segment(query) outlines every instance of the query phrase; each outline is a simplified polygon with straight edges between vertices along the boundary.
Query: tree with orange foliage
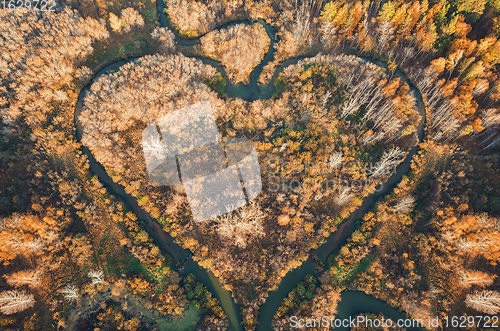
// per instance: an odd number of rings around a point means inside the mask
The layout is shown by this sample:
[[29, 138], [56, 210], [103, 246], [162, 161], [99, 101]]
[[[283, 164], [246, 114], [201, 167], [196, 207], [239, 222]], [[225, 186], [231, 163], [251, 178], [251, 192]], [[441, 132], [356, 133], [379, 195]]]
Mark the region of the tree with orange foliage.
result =
[[480, 255], [491, 261], [490, 263], [495, 265], [500, 258], [500, 232], [497, 226], [497, 220], [486, 214], [478, 215], [470, 215], [461, 216], [461, 218], [450, 225], [453, 230], [453, 235], [458, 252], [474, 257]]
[[[14, 214], [9, 218], [3, 219], [3, 225], [0, 231], [0, 260], [4, 260], [4, 264], [8, 264], [10, 260], [14, 259], [19, 254], [27, 256], [36, 253], [40, 253], [44, 249], [45, 235], [48, 235], [48, 226], [47, 222], [38, 220], [40, 219], [33, 215], [24, 215]], [[47, 218], [48, 222], [51, 219]]]

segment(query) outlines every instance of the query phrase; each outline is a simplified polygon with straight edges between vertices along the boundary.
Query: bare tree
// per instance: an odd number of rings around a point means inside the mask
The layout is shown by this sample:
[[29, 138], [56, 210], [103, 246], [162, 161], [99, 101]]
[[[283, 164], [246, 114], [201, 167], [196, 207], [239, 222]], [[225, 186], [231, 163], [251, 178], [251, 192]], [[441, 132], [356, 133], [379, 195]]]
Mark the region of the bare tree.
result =
[[45, 238], [46, 242], [50, 244], [55, 242], [58, 241], [59, 237], [59, 235], [54, 231], [48, 231], [42, 236]]
[[327, 44], [328, 42], [336, 32], [336, 30], [333, 25], [331, 21], [332, 20], [327, 20], [325, 24], [321, 26], [321, 41], [323, 44]]
[[262, 224], [265, 216], [259, 206], [254, 203], [249, 206], [245, 206], [234, 212], [226, 214], [220, 217], [217, 232], [221, 238], [229, 240], [228, 244], [233, 244], [241, 248], [245, 248], [249, 242], [266, 235]]
[[476, 85], [474, 88], [473, 92], [473, 96], [476, 97], [486, 92], [489, 88], [489, 83], [487, 79], [481, 79]]
[[500, 293], [493, 291], [486, 290], [481, 292], [476, 292], [473, 294], [468, 294], [465, 301], [467, 306], [472, 308], [478, 311], [488, 314], [498, 314], [500, 311]]
[[398, 165], [403, 159], [405, 152], [401, 150], [398, 146], [394, 146], [391, 150], [384, 152], [381, 159], [377, 165], [375, 169], [372, 174], [373, 177], [380, 177], [388, 173], [390, 173], [390, 169]]
[[142, 145], [144, 152], [146, 152], [150, 153], [159, 160], [164, 160], [167, 154], [167, 147], [160, 137], [159, 134], [153, 134], [150, 139], [146, 141], [142, 141]]
[[78, 289], [78, 288], [72, 285], [67, 285], [66, 287], [61, 290], [61, 291], [64, 295], [64, 297], [68, 302], [72, 302], [78, 299], [79, 298]]
[[[431, 129], [436, 130], [436, 132], [431, 139], [438, 140], [444, 138], [450, 138], [453, 134], [457, 132], [461, 122], [455, 117], [455, 111], [457, 107], [457, 100], [448, 100], [441, 96], [435, 101], [430, 98], [429, 107], [432, 112], [432, 120]], [[436, 89], [437, 93], [441, 93], [441, 89]], [[439, 101], [441, 103], [435, 106]]]
[[325, 107], [329, 99], [332, 95], [333, 94], [329, 91], [327, 91], [321, 98], [321, 103], [322, 107]]
[[0, 311], [4, 314], [11, 314], [22, 311], [28, 308], [33, 306], [35, 301], [33, 294], [27, 294], [23, 291], [21, 292], [13, 290], [15, 291], [7, 291], [0, 293]]
[[18, 227], [22, 224], [21, 223], [23, 217], [17, 213], [13, 213], [10, 218], [4, 219], [4, 225], [6, 229], [13, 229]]
[[378, 31], [379, 35], [379, 40], [377, 46], [378, 49], [382, 51], [385, 49], [387, 43], [394, 32], [394, 28], [391, 25], [390, 21], [386, 20], [384, 20], [384, 22], [380, 24]]
[[26, 271], [21, 271], [14, 273], [7, 277], [7, 281], [8, 285], [16, 287], [27, 285], [30, 287], [37, 287], [40, 283], [42, 272], [39, 270], [24, 270]]
[[288, 142], [286, 142], [282, 144], [279, 149], [279, 152], [284, 152], [286, 149], [288, 145]]
[[500, 113], [497, 109], [491, 108], [484, 111], [483, 110], [482, 119], [483, 125], [487, 128], [500, 125]]
[[344, 187], [339, 189], [339, 195], [336, 200], [339, 205], [341, 205], [346, 203], [352, 198], [353, 194], [351, 193], [351, 189], [348, 187]]
[[361, 105], [365, 104], [369, 101], [372, 94], [372, 90], [375, 85], [375, 79], [372, 77], [367, 77], [360, 82], [361, 83], [355, 85], [348, 89], [347, 93], [349, 96], [344, 102], [342, 106], [342, 110], [341, 117], [344, 118], [351, 114], [357, 112]]
[[342, 164], [343, 160], [343, 156], [342, 152], [338, 152], [330, 155], [328, 164], [329, 168], [335, 168]]
[[88, 274], [88, 275], [92, 280], [92, 285], [97, 285], [103, 283], [103, 279], [104, 275], [102, 271], [100, 270], [96, 270], [98, 271], [90, 271]]
[[309, 35], [310, 31], [310, 16], [309, 12], [304, 12], [304, 10], [302, 10], [298, 12], [297, 16], [296, 23], [293, 34], [294, 34], [294, 38], [299, 42], [302, 42], [306, 40]]
[[479, 252], [483, 252], [489, 248], [490, 247], [490, 243], [484, 238], [485, 240], [474, 241], [470, 241], [464, 238], [460, 238], [456, 240], [456, 247], [458, 252], [467, 253], [473, 255], [477, 254]]
[[480, 271], [472, 270], [460, 270], [458, 273], [459, 279], [462, 286], [467, 288], [473, 285], [479, 286], [480, 287], [484, 287], [489, 286], [493, 284], [493, 277], [486, 273]]
[[294, 30], [293, 32], [295, 40], [299, 42], [303, 42], [309, 37], [310, 33], [310, 27], [311, 17], [312, 17], [311, 13], [315, 8], [315, 1], [304, 1], [301, 5], [300, 9], [297, 12], [296, 20]]
[[10, 245], [14, 250], [25, 250], [31, 252], [31, 253], [36, 252], [40, 252], [43, 248], [43, 240], [39, 238], [34, 238], [33, 240], [29, 241], [23, 241], [16, 237], [13, 237], [11, 242]]
[[406, 196], [401, 199], [392, 209], [393, 212], [408, 213], [411, 211], [414, 206], [415, 202], [415, 199], [411, 196]]
[[500, 141], [500, 113], [497, 109], [491, 108], [483, 111], [482, 118], [483, 125], [486, 129], [481, 134], [481, 142], [478, 144], [486, 146], [482, 149], [484, 150], [493, 146]]

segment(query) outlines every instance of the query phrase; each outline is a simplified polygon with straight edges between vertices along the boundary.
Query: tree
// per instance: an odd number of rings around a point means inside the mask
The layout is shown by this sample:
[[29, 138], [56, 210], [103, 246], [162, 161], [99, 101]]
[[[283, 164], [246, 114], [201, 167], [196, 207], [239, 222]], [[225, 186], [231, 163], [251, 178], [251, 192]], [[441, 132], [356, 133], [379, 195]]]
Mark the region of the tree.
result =
[[28, 308], [33, 306], [35, 301], [33, 294], [27, 294], [23, 291], [21, 292], [15, 291], [7, 291], [0, 293], [0, 311], [4, 314], [11, 314], [22, 311]]
[[450, 79], [453, 72], [456, 67], [463, 56], [465, 52], [463, 49], [460, 49], [455, 52], [449, 55], [447, 59], [447, 62], [446, 67], [449, 73], [448, 80]]
[[481, 292], [476, 292], [472, 294], [467, 295], [465, 301], [468, 307], [470, 307], [478, 311], [488, 314], [498, 314], [500, 311], [500, 292], [486, 290]]
[[159, 52], [164, 55], [171, 54], [175, 53], [175, 46], [176, 48], [175, 40], [175, 36], [173, 32], [168, 28], [156, 27], [151, 33], [152, 38], [159, 42]]
[[109, 12], [109, 19], [111, 28], [116, 32], [130, 32], [133, 28], [138, 27], [144, 27], [144, 21], [142, 17], [139, 12], [132, 8], [127, 8], [123, 10], [122, 9], [120, 18], [113, 13]]
[[123, 23], [123, 31], [125, 32], [129, 32], [134, 28], [140, 28], [144, 26], [144, 22], [143, 18], [139, 13], [138, 11], [132, 8], [127, 8], [121, 11], [121, 19], [120, 19]]
[[392, 211], [397, 212], [405, 213], [405, 214], [410, 212], [412, 209], [415, 203], [415, 199], [411, 196], [405, 196], [407, 197], [403, 197], [392, 209]]
[[461, 270], [458, 272], [460, 283], [462, 286], [467, 288], [475, 285], [480, 287], [484, 287], [489, 286], [493, 284], [494, 277], [486, 273], [480, 271], [472, 270]]
[[403, 159], [405, 152], [401, 150], [397, 145], [388, 151], [385, 151], [380, 161], [378, 162], [374, 171], [372, 174], [373, 177], [380, 177], [386, 174], [391, 172], [390, 169], [398, 165]]
[[342, 152], [338, 152], [330, 155], [328, 165], [331, 169], [335, 168], [342, 164], [343, 160], [343, 154]]
[[45, 247], [45, 240], [36, 236], [42, 236], [46, 237], [49, 233], [47, 230], [48, 224], [45, 220], [49, 221], [50, 219], [46, 218], [42, 221], [37, 216], [31, 215], [24, 215], [14, 214], [9, 218], [3, 219], [3, 223], [0, 229], [0, 258], [6, 264], [18, 255], [30, 256], [33, 254], [40, 253]]
[[78, 289], [78, 288], [72, 285], [67, 285], [66, 287], [61, 290], [61, 291], [64, 295], [64, 297], [68, 302], [72, 302], [78, 299], [79, 298]]
[[118, 16], [113, 13], [110, 12], [109, 15], [109, 19], [111, 28], [116, 32], [120, 32], [122, 27], [122, 23], [118, 17]]
[[104, 275], [102, 271], [100, 270], [96, 270], [98, 271], [90, 271], [88, 274], [88, 275], [92, 280], [92, 285], [97, 285], [103, 283], [103, 279]]
[[16, 272], [7, 277], [7, 283], [11, 286], [17, 287], [27, 285], [30, 287], [35, 287], [39, 286], [42, 272], [38, 270], [26, 270], [22, 271]]
[[255, 24], [250, 26], [242, 24], [237, 24], [224, 29], [212, 31], [201, 38], [201, 48], [205, 56], [218, 60], [227, 69], [227, 73], [230, 79], [236, 83], [241, 82], [247, 83], [248, 81], [250, 72], [258, 65], [269, 48], [270, 40], [264, 28], [261, 24]]
[[261, 210], [260, 206], [253, 203], [249, 206], [245, 206], [236, 211], [224, 215], [220, 218], [217, 232], [222, 239], [229, 240], [226, 244], [235, 245], [241, 248], [245, 248], [249, 242], [265, 235], [264, 229], [262, 223], [266, 215]]
[[471, 14], [477, 14], [478, 16], [482, 15], [483, 12], [485, 8], [485, 6], [487, 2], [486, 0], [457, 0], [456, 2], [457, 8], [459, 12], [463, 12]]
[[340, 293], [328, 285], [323, 285], [318, 289], [318, 293], [314, 297], [311, 303], [311, 307], [313, 313], [312, 318], [321, 318], [321, 316], [334, 316], [337, 312], [337, 305], [341, 298]]

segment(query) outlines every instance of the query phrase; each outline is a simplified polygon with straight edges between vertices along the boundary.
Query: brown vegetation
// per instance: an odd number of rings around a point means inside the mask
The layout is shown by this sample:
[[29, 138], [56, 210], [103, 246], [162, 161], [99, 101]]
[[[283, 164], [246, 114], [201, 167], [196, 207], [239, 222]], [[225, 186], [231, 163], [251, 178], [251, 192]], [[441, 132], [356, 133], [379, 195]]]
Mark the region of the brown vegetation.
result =
[[189, 37], [197, 37], [209, 31], [222, 24], [237, 18], [245, 18], [245, 5], [242, 0], [217, 1], [215, 0], [204, 1], [192, 0], [188, 1], [176, 0], [164, 0], [166, 5], [166, 11], [169, 15], [170, 23], [180, 34]]
[[[354, 232], [348, 244], [342, 248], [332, 261], [333, 265], [329, 272], [332, 282], [339, 288], [360, 289], [388, 301], [394, 306], [399, 306], [413, 317], [428, 320], [434, 310], [451, 316], [461, 315], [465, 304], [481, 312], [492, 314], [498, 312], [495, 287], [498, 272], [499, 248], [498, 218], [490, 216], [499, 214], [498, 192], [481, 182], [495, 178], [494, 187], [498, 178], [498, 155], [476, 156], [454, 145], [448, 146], [429, 142], [422, 145], [422, 153], [415, 159], [410, 175], [396, 188], [391, 196], [377, 206], [373, 213], [366, 214], [358, 230]], [[401, 201], [419, 201], [401, 210]]]
[[[145, 296], [151, 305], [164, 314], [178, 315], [187, 305], [184, 290], [180, 288], [178, 275], [168, 267], [169, 257], [162, 254], [146, 235], [139, 235], [141, 231], [133, 215], [123, 211], [123, 205], [109, 195], [99, 182], [90, 174], [88, 162], [79, 149], [74, 132], [74, 107], [77, 96], [77, 87], [89, 79], [93, 70], [80, 64], [92, 53], [97, 42], [105, 42], [110, 35], [107, 26], [91, 17], [83, 18], [77, 12], [63, 7], [60, 13], [22, 12], [0, 11], [0, 20], [7, 33], [3, 33], [0, 87], [0, 147], [2, 152], [0, 172], [0, 209], [0, 248], [1, 272], [6, 278], [0, 285], [2, 289], [0, 307], [2, 314], [14, 314], [11, 319], [2, 318], [1, 323], [25, 330], [40, 330], [45, 324], [63, 326], [67, 321], [70, 306], [78, 310], [81, 297], [99, 295], [104, 282], [117, 282], [125, 284], [129, 277], [135, 281], [126, 287], [135, 290], [139, 282], [144, 289], [136, 294]], [[15, 314], [34, 305], [35, 309], [26, 315]], [[87, 277], [88, 270], [102, 270], [93, 273]]]
[[[89, 146], [98, 161], [104, 165], [116, 181], [125, 186], [127, 192], [140, 198], [141, 205], [153, 216], [165, 224], [164, 229], [193, 252], [200, 265], [213, 271], [216, 276], [233, 291], [237, 302], [247, 307], [262, 303], [268, 291], [277, 285], [283, 276], [307, 258], [307, 252], [335, 229], [335, 225], [359, 204], [362, 196], [372, 192], [379, 181], [387, 177], [416, 140], [413, 131], [419, 117], [406, 85], [397, 78], [388, 79], [377, 67], [349, 57], [334, 58], [319, 56], [287, 68], [280, 79], [282, 85], [281, 96], [273, 100], [248, 103], [237, 100], [222, 100], [199, 80], [208, 81], [215, 77], [215, 69], [180, 55], [173, 55], [168, 57], [152, 56], [139, 59], [120, 68], [118, 72], [101, 77], [91, 86], [92, 93], [86, 97], [81, 118], [84, 129], [83, 143]], [[255, 141], [263, 174], [264, 190], [251, 207], [245, 207], [219, 219], [195, 224], [187, 209], [188, 204], [182, 187], [162, 187], [149, 182], [142, 153], [140, 140], [145, 127], [169, 112], [203, 100], [209, 100], [224, 136], [252, 135]], [[346, 95], [351, 95], [351, 89], [367, 79], [378, 80], [382, 89], [373, 91], [381, 104], [391, 104], [389, 117], [383, 119], [385, 108], [373, 112], [373, 120], [354, 119], [356, 108], [347, 116], [339, 116], [346, 107], [340, 92], [348, 88]], [[347, 162], [359, 160], [366, 151], [352, 149], [363, 142], [369, 148], [377, 149], [378, 153], [352, 167], [346, 167]], [[245, 308], [245, 323], [250, 329], [255, 326], [255, 311]], [[391, 149], [376, 142], [382, 139], [402, 144]], [[301, 174], [291, 173], [307, 163], [315, 165]], [[392, 131], [384, 129], [386, 122], [398, 123]], [[359, 187], [348, 186], [355, 180], [367, 182]], [[301, 184], [297, 189], [286, 184], [294, 180]], [[246, 284], [253, 284], [251, 293], [244, 291]], [[366, 137], [373, 135], [380, 138], [366, 141]], [[359, 109], [368, 107], [360, 101]], [[364, 72], [354, 77], [351, 72]], [[329, 179], [329, 188], [324, 186]]]
[[[268, 81], [276, 65], [287, 58], [316, 53], [357, 53], [384, 59], [389, 63], [388, 74], [350, 57], [317, 56], [290, 67], [276, 80], [277, 96], [271, 100], [250, 102], [220, 98], [206, 86], [218, 79], [215, 69], [180, 55], [168, 56], [176, 51], [171, 31], [155, 27], [154, 2], [130, 2], [125, 9], [119, 1], [83, 1], [77, 11], [61, 7], [58, 13], [0, 11], [3, 39], [0, 45], [1, 191], [0, 257], [5, 278], [0, 295], [0, 312], [14, 316], [0, 323], [16, 323], [17, 329], [36, 330], [42, 320], [61, 326], [68, 322], [67, 307], [80, 304], [84, 294], [95, 298], [111, 282], [115, 298], [129, 291], [150, 301], [146, 303], [162, 313], [177, 315], [188, 305], [177, 275], [132, 214], [124, 211], [90, 173], [73, 134], [73, 108], [79, 88], [105, 63], [134, 54], [144, 54], [157, 48], [164, 56], [144, 57], [97, 81], [86, 101], [84, 142], [115, 179], [138, 197], [141, 205], [187, 248], [192, 249], [199, 264], [213, 271], [242, 304], [246, 328], [255, 328], [256, 307], [287, 272], [301, 264], [310, 249], [316, 247], [348, 215], [416, 142], [414, 131], [419, 118], [407, 86], [394, 73], [397, 68], [406, 71], [420, 89], [427, 104], [428, 138], [409, 175], [373, 212], [366, 215], [349, 242], [333, 260], [310, 304], [301, 299], [300, 314], [310, 314], [310, 307], [333, 315], [339, 291], [349, 286], [373, 294], [417, 317], [440, 313], [460, 316], [463, 312], [497, 314], [499, 309], [497, 276], [500, 253], [499, 230], [498, 156], [496, 147], [500, 141], [499, 88], [500, 25], [498, 1], [391, 1], [383, 3], [351, 1], [188, 1], [166, 0], [170, 21], [183, 35], [198, 36], [234, 18], [262, 18], [276, 26], [280, 37], [274, 61], [267, 64], [260, 81]], [[224, 136], [248, 136], [257, 143], [265, 190], [252, 207], [198, 226], [191, 221], [183, 189], [159, 187], [148, 183], [140, 149], [140, 132], [145, 126], [171, 110], [209, 99]], [[258, 26], [240, 28], [246, 32], [230, 38], [231, 28], [203, 37], [206, 54], [220, 60], [239, 82], [260, 61], [269, 41]], [[207, 325], [224, 327], [227, 321], [212, 299], [206, 302], [215, 314], [205, 317]], [[116, 319], [119, 327], [136, 329], [142, 321], [124, 314]], [[36, 304], [48, 306], [18, 320], [15, 314]], [[321, 169], [299, 172], [309, 163], [326, 165], [336, 173], [322, 173]], [[308, 179], [332, 180], [341, 173], [329, 192]], [[101, 306], [102, 325], [112, 323], [113, 309]], [[358, 179], [367, 182], [358, 192], [349, 185]], [[237, 47], [257, 49], [245, 54]], [[301, 184], [297, 190], [291, 184], [292, 180]]]
[[248, 83], [250, 73], [260, 62], [268, 50], [270, 41], [263, 26], [259, 24], [250, 25], [240, 24], [225, 29], [212, 31], [201, 38], [201, 49], [203, 55], [219, 61], [227, 70], [228, 77], [235, 83], [243, 82]]

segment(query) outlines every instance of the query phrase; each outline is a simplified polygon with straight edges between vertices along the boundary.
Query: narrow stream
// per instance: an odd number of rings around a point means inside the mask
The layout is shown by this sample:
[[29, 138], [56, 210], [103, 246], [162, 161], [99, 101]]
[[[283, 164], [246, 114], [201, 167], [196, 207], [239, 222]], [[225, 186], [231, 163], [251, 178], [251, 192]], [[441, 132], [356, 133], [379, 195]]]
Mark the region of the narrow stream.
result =
[[[90, 170], [108, 190], [112, 194], [121, 199], [129, 210], [135, 213], [139, 220], [146, 224], [145, 229], [160, 249], [172, 257], [172, 266], [184, 265], [181, 275], [193, 273], [219, 301], [229, 320], [231, 329], [237, 331], [242, 330], [240, 309], [233, 301], [230, 292], [225, 290], [213, 273], [199, 266], [191, 257], [190, 251], [180, 247], [169, 234], [163, 231], [161, 225], [139, 206], [136, 198], [127, 194], [122, 186], [114, 182], [101, 164], [97, 162], [88, 148], [83, 145], [82, 150], [89, 159]], [[303, 58], [292, 59], [285, 61], [278, 66], [270, 83], [265, 85], [261, 85], [257, 83], [264, 66], [274, 58], [274, 46], [276, 42], [276, 32], [271, 26], [262, 21], [238, 21], [219, 26], [217, 30], [239, 23], [249, 24], [256, 23], [263, 25], [271, 41], [269, 50], [264, 57], [262, 62], [251, 72], [249, 84], [231, 84], [223, 67], [216, 61], [204, 58], [198, 58], [203, 62], [216, 68], [222, 75], [226, 81], [225, 93], [230, 97], [243, 99], [249, 101], [260, 99], [269, 99], [275, 92], [274, 80], [286, 66], [296, 63]], [[368, 211], [372, 209], [376, 202], [381, 198], [390, 193], [393, 189], [409, 171], [412, 158], [418, 150], [415, 146], [409, 153], [404, 161], [397, 167], [396, 171], [383, 186], [383, 190], [365, 198], [361, 206], [347, 219], [339, 226], [338, 230], [329, 237], [324, 244], [312, 252], [318, 260], [327, 265], [327, 257], [342, 247], [355, 229], [356, 222]], [[308, 260], [298, 268], [291, 271], [284, 277], [276, 290], [270, 292], [266, 302], [260, 307], [258, 330], [269, 331], [271, 327], [272, 318], [283, 300], [294, 287], [305, 278], [306, 274], [317, 274], [312, 261]], [[339, 315], [358, 313], [362, 311], [352, 310], [353, 305], [365, 311], [377, 313], [381, 312], [394, 319], [406, 317], [399, 312], [382, 301], [361, 292], [353, 291], [342, 292], [342, 300], [338, 306]], [[80, 93], [75, 110], [76, 133], [78, 141], [81, 141], [82, 126], [78, 118], [82, 110], [83, 101], [94, 81], [100, 76], [120, 67], [124, 64], [134, 60], [132, 58], [127, 60], [120, 60], [105, 67], [97, 73], [85, 88]], [[422, 118], [417, 129], [419, 141], [422, 141], [425, 118], [425, 110], [420, 93], [416, 87], [412, 85], [402, 72], [396, 71], [409, 85], [416, 98], [418, 108]], [[170, 27], [163, 10], [165, 6], [162, 0], [157, 0], [157, 8], [161, 26]], [[176, 37], [175, 41], [181, 46], [192, 46], [199, 43], [199, 38], [191, 39]], [[381, 61], [362, 58], [386, 69], [387, 64]]]
[[[228, 317], [230, 324], [232, 330], [242, 330], [240, 325], [241, 321], [241, 314], [239, 308], [232, 299], [230, 292], [224, 289], [213, 273], [199, 266], [191, 257], [191, 252], [179, 246], [168, 233], [164, 232], [162, 226], [143, 209], [140, 207], [136, 198], [126, 193], [123, 186], [114, 182], [101, 164], [96, 161], [88, 147], [82, 145], [82, 149], [89, 160], [91, 174], [97, 175], [99, 180], [109, 192], [124, 202], [127, 209], [135, 214], [138, 218], [138, 222], [146, 224], [145, 229], [156, 245], [164, 252], [168, 254], [172, 257], [172, 267], [174, 268], [180, 264], [185, 264], [180, 276], [185, 276], [190, 273], [193, 273], [198, 281], [204, 284], [207, 288], [219, 301], [224, 311]], [[129, 62], [134, 60], [134, 58], [126, 60], [120, 60], [109, 65], [100, 70], [87, 85], [82, 90], [79, 95], [75, 110], [76, 134], [78, 141], [81, 141], [83, 129], [80, 120], [78, 118], [83, 108], [83, 100], [88, 93], [93, 82], [102, 75], [110, 72]]]

